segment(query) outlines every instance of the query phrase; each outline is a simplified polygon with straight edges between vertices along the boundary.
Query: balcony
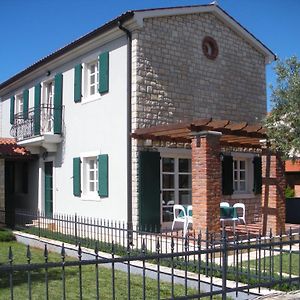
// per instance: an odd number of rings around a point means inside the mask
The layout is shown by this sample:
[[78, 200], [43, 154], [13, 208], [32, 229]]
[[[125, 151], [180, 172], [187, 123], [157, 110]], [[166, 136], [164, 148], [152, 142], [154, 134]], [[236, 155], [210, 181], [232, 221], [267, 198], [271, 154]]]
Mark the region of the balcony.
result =
[[53, 106], [45, 105], [41, 105], [39, 109], [33, 108], [28, 109], [28, 116], [25, 117], [24, 113], [19, 113], [14, 115], [14, 123], [11, 128], [10, 132], [12, 136], [16, 138], [18, 145], [24, 146], [34, 154], [40, 152], [40, 147], [43, 147], [46, 151], [51, 152], [56, 152], [57, 146], [62, 140], [63, 107], [58, 108]]

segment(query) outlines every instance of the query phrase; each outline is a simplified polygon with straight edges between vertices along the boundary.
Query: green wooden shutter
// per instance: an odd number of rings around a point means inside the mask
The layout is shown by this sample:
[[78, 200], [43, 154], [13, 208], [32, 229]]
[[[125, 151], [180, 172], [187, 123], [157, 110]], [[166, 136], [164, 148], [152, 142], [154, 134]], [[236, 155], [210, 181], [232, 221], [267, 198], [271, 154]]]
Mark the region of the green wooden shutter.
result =
[[35, 87], [34, 94], [34, 135], [40, 135], [40, 124], [41, 108], [40, 110], [41, 102], [41, 84], [37, 84]]
[[222, 164], [222, 194], [225, 195], [232, 195], [233, 193], [233, 160], [232, 156], [228, 155], [224, 155], [223, 157]]
[[13, 125], [14, 123], [14, 112], [15, 108], [14, 110], [15, 104], [15, 98], [13, 95], [10, 99], [10, 124]]
[[28, 119], [28, 114], [29, 98], [29, 90], [27, 89], [26, 88], [23, 92], [23, 118], [24, 120]]
[[81, 195], [81, 161], [79, 157], [75, 157], [77, 158], [73, 158], [73, 195], [77, 197], [80, 197]]
[[82, 66], [83, 65], [79, 64], [75, 66], [74, 71], [74, 103], [81, 102], [82, 92]]
[[63, 76], [60, 72], [59, 74], [56, 74], [55, 78], [54, 97], [54, 134], [61, 134], [62, 130], [62, 103], [63, 83]]
[[160, 152], [152, 152], [140, 151], [139, 154], [139, 165], [138, 170], [139, 178], [138, 193], [139, 215], [139, 224], [142, 230], [160, 231], [160, 224], [161, 220], [160, 215], [161, 206], [160, 199]]
[[108, 197], [108, 175], [109, 177], [108, 170], [108, 155], [106, 154], [101, 154], [103, 155], [99, 155], [97, 159], [98, 159], [98, 195], [101, 197]]
[[254, 157], [253, 162], [254, 172], [254, 183], [253, 190], [254, 194], [261, 194], [262, 192], [262, 166], [261, 157]]
[[109, 52], [104, 52], [99, 55], [99, 93], [107, 93], [109, 90]]

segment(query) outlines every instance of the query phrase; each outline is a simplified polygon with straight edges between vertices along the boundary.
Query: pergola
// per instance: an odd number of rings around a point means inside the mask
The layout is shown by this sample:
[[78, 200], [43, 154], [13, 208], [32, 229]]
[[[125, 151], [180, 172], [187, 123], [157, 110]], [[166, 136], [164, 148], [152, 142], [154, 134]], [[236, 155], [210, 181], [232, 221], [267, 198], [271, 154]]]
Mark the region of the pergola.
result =
[[266, 131], [261, 125], [255, 124], [249, 124], [245, 122], [239, 123], [228, 120], [219, 120], [210, 118], [208, 119], [200, 119], [188, 122], [164, 125], [136, 129], [132, 134], [133, 138], [143, 140], [162, 141], [180, 143], [190, 143], [192, 150], [192, 194], [193, 216], [193, 226], [195, 230], [206, 230], [217, 233], [220, 229], [219, 216], [219, 207], [222, 196], [221, 175], [222, 170], [220, 157], [222, 148], [239, 148], [256, 150], [259, 149], [262, 157], [262, 193], [261, 198], [262, 210], [263, 232], [272, 229], [274, 233], [278, 233], [284, 229], [285, 221], [285, 198], [284, 193], [285, 185], [284, 166], [279, 154], [271, 151], [266, 142], [267, 138]]

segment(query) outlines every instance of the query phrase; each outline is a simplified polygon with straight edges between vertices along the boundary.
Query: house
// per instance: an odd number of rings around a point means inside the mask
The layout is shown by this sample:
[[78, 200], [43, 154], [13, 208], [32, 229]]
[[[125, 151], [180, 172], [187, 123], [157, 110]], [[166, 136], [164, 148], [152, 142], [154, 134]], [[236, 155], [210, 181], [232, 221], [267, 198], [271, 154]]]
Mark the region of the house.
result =
[[[219, 204], [222, 198], [232, 203], [243, 202], [247, 206], [247, 222], [259, 221], [272, 210], [269, 224], [277, 230], [284, 222], [283, 214], [277, 209], [283, 204], [276, 192], [267, 198], [266, 179], [261, 196], [261, 140], [267, 137], [259, 124], [266, 113], [266, 89], [265, 66], [275, 59], [273, 52], [218, 6], [212, 4], [203, 5], [129, 11], [30, 66], [0, 85], [1, 109], [1, 137], [15, 137], [18, 145], [26, 149], [37, 158], [28, 164], [27, 177], [36, 179], [34, 184], [28, 186], [29, 195], [23, 206], [32, 207], [31, 203], [36, 203], [36, 208], [50, 216], [55, 212], [84, 215], [164, 228], [169, 226], [172, 219], [172, 208], [174, 203], [193, 204], [194, 227], [214, 231], [219, 230]], [[280, 163], [279, 159], [272, 160], [271, 172]], [[273, 205], [270, 210], [263, 205]], [[263, 159], [262, 169], [266, 166]]]
[[298, 160], [293, 161], [291, 160], [287, 160], [286, 162], [285, 169], [287, 185], [291, 187], [294, 191], [295, 195], [293, 196], [297, 197], [300, 197], [300, 161]]

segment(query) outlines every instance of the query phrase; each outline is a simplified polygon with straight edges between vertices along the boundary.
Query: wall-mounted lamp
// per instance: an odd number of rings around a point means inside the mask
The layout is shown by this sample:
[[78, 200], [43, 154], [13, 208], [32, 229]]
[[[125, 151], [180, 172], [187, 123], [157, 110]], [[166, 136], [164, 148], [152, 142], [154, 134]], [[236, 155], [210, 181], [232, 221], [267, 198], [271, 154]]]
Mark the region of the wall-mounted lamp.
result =
[[50, 76], [51, 75], [51, 71], [49, 70], [46, 72], [46, 76]]
[[45, 150], [42, 155], [43, 160], [45, 160], [47, 158], [48, 154], [47, 150], [46, 152]]
[[219, 154], [220, 160], [221, 161], [223, 161], [224, 157], [224, 154], [222, 152]]

